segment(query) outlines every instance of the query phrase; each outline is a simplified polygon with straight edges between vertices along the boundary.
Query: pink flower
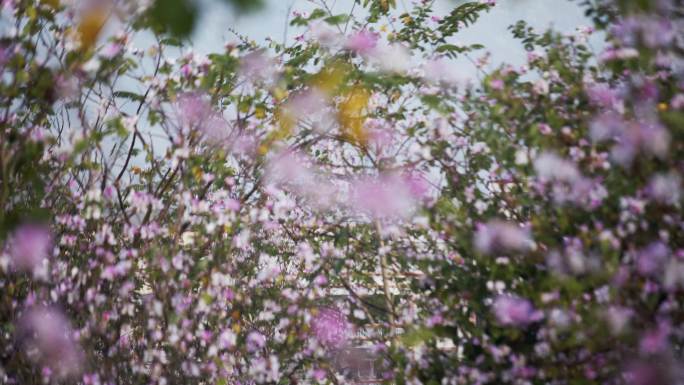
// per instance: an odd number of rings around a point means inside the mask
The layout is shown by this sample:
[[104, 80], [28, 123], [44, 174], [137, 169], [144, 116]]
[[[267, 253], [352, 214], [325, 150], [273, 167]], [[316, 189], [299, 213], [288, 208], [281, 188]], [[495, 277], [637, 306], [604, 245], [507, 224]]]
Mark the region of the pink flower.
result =
[[529, 230], [521, 227], [515, 223], [511, 223], [498, 220], [496, 220], [483, 224], [479, 225], [474, 239], [475, 247], [478, 251], [484, 254], [490, 254], [501, 251], [525, 251], [530, 249], [533, 243]]
[[183, 77], [188, 78], [192, 75], [193, 69], [191, 65], [190, 64], [186, 64], [181, 67], [181, 75], [182, 73]]
[[123, 46], [119, 43], [110, 43], [104, 47], [101, 53], [102, 56], [108, 59], [110, 59], [114, 58], [119, 55], [122, 51], [123, 50]]
[[552, 181], [575, 182], [582, 176], [573, 162], [564, 159], [553, 153], [545, 152], [540, 155], [534, 162], [534, 167], [536, 172], [540, 179], [547, 181]]
[[612, 88], [606, 84], [592, 84], [586, 91], [588, 96], [592, 103], [598, 106], [611, 109], [616, 107], [619, 101], [619, 97], [617, 91]]
[[204, 139], [211, 144], [217, 144], [228, 145], [230, 140], [236, 140], [230, 135], [233, 133], [229, 124], [222, 115], [215, 110], [211, 104], [210, 96], [203, 92], [196, 91], [183, 93], [178, 96], [174, 106], [181, 132], [192, 131], [196, 131], [202, 134]]
[[493, 304], [494, 313], [499, 323], [508, 326], [525, 326], [529, 324], [540, 320], [544, 317], [541, 311], [535, 310], [532, 304], [529, 300], [517, 297], [503, 295], [498, 297], [497, 297]]
[[247, 350], [251, 352], [255, 352], [262, 349], [266, 344], [266, 337], [258, 331], [251, 331], [246, 338]]
[[640, 273], [645, 276], [651, 276], [657, 273], [661, 272], [670, 253], [669, 247], [662, 242], [658, 241], [650, 244], [638, 252], [637, 268]]
[[317, 381], [321, 381], [325, 379], [327, 375], [327, 372], [323, 369], [315, 369], [313, 373], [313, 378]]
[[39, 267], [50, 254], [52, 245], [52, 237], [47, 226], [34, 224], [25, 224], [16, 229], [10, 237], [8, 244], [8, 252], [15, 268], [21, 271], [32, 272]]
[[200, 128], [206, 138], [210, 143], [219, 144], [229, 144], [233, 132], [228, 122], [220, 114], [215, 113], [205, 119]]
[[292, 186], [298, 186], [304, 188], [311, 187], [315, 177], [313, 172], [307, 164], [307, 158], [301, 154], [293, 152], [285, 152], [271, 159], [268, 165], [266, 177], [269, 182], [278, 185], [288, 184]]
[[81, 371], [82, 353], [74, 338], [74, 334], [66, 317], [58, 309], [43, 307], [34, 307], [24, 313], [20, 319], [17, 330], [19, 339], [24, 347], [29, 357], [44, 366], [48, 367], [60, 377], [69, 377], [77, 374]]
[[341, 37], [339, 32], [334, 29], [324, 22], [320, 22], [311, 26], [310, 31], [311, 37], [323, 47], [333, 47], [338, 45], [340, 41]]
[[261, 51], [254, 51], [242, 57], [240, 65], [240, 75], [252, 81], [256, 81], [269, 82], [275, 79], [276, 71], [276, 65], [275, 61], [269, 58], [266, 54]]
[[684, 109], [684, 94], [681, 93], [674, 96], [671, 101], [671, 105], [673, 109]]
[[467, 85], [468, 79], [457, 71], [457, 67], [447, 59], [443, 58], [436, 58], [426, 62], [423, 68], [425, 80], [435, 84], [444, 84], [452, 86]]
[[626, 121], [618, 115], [614, 113], [604, 113], [596, 118], [590, 125], [590, 131], [591, 137], [595, 142], [599, 142], [614, 139], [615, 143], [612, 148], [611, 154], [614, 161], [625, 167], [630, 166], [639, 152], [658, 157], [662, 159], [666, 157], [669, 151], [670, 139], [670, 134], [666, 128], [656, 121]]
[[627, 308], [615, 306], [612, 306], [606, 310], [606, 318], [611, 327], [612, 332], [615, 334], [619, 334], [623, 332], [630, 321], [634, 314], [633, 310]]
[[663, 362], [657, 363], [642, 361], [644, 362], [632, 362], [623, 374], [624, 378], [627, 380], [626, 384], [631, 385], [644, 385], [667, 384], [671, 383], [669, 378], [667, 366], [662, 363]]
[[427, 191], [427, 186], [423, 180], [414, 175], [409, 177], [398, 175], [382, 175], [378, 177], [369, 177], [360, 179], [354, 182], [351, 187], [350, 206], [362, 213], [368, 214], [376, 218], [404, 218], [410, 215], [416, 208], [418, 200], [423, 198]]
[[205, 121], [208, 117], [212, 115], [213, 111], [208, 95], [201, 92], [186, 92], [178, 96], [176, 103], [176, 110], [181, 124], [186, 128], [194, 129], [199, 127], [201, 123]]
[[661, 203], [675, 205], [681, 200], [681, 190], [682, 178], [675, 172], [671, 172], [666, 174], [658, 174], [652, 177], [646, 189], [646, 193], [653, 199]]
[[389, 44], [379, 45], [370, 50], [369, 55], [370, 62], [385, 72], [394, 73], [403, 73], [409, 70], [411, 67], [412, 56], [410, 50], [405, 45], [398, 43], [393, 43]]
[[498, 90], [499, 91], [504, 89], [505, 84], [503, 80], [502, 79], [494, 78], [496, 79], [491, 79], [489, 83], [490, 87], [494, 90]]
[[344, 47], [359, 54], [364, 55], [369, 53], [377, 47], [378, 37], [375, 33], [370, 32], [366, 30], [360, 30], [348, 37]]
[[653, 354], [661, 352], [667, 347], [669, 337], [671, 330], [671, 325], [666, 322], [661, 322], [657, 328], [646, 332], [642, 337], [640, 341], [640, 349], [643, 354]]
[[57, 94], [60, 98], [69, 101], [75, 99], [79, 95], [80, 89], [79, 80], [76, 76], [60, 74], [56, 77], [55, 82], [55, 86]]
[[294, 120], [307, 119], [312, 119], [325, 113], [327, 106], [327, 95], [315, 88], [311, 88], [294, 94], [288, 99], [283, 111], [287, 114], [287, 118]]
[[319, 308], [311, 323], [311, 329], [315, 338], [323, 345], [328, 348], [338, 348], [343, 347], [351, 336], [352, 332], [352, 327], [343, 314], [339, 310], [331, 308]]

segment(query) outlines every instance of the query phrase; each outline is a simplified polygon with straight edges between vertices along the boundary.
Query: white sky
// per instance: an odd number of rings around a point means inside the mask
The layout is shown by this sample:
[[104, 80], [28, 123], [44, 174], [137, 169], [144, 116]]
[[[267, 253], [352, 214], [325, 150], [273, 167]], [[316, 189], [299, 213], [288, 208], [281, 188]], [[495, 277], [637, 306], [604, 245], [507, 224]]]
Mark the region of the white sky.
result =
[[[562, 32], [573, 32], [577, 26], [590, 24], [583, 15], [582, 9], [576, 5], [576, 1], [564, 0], [499, 0], [495, 8], [485, 15], [473, 26], [457, 34], [456, 39], [461, 43], [469, 44], [478, 43], [483, 44], [492, 54], [492, 61], [495, 65], [504, 61], [513, 64], [522, 64], [525, 58], [521, 45], [513, 39], [507, 27], [522, 19], [541, 31], [550, 26]], [[267, 0], [267, 8], [250, 15], [235, 15], [228, 6], [217, 0], [200, 0], [204, 5], [193, 39], [195, 52], [204, 53], [222, 50], [224, 43], [236, 39], [227, 29], [231, 27], [238, 32], [259, 43], [263, 43], [267, 36], [278, 41], [282, 41], [285, 27], [289, 16], [288, 10], [308, 11], [316, 7], [313, 0]], [[453, 0], [436, 0], [436, 14], [443, 15], [463, 1]], [[341, 13], [349, 12], [354, 0], [327, 0], [330, 4], [335, 3], [334, 12]], [[288, 33], [289, 40], [302, 32], [289, 28]], [[403, 4], [410, 4], [412, 0], [397, 0], [400, 11]]]

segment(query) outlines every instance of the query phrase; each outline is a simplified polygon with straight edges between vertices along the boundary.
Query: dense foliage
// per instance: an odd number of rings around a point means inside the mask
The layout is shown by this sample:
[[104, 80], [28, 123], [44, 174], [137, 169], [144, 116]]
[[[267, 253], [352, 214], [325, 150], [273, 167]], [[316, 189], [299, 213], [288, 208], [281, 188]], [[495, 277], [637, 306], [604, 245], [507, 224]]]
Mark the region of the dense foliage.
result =
[[[292, 14], [291, 25], [302, 33], [291, 45], [270, 41], [263, 47], [239, 35], [221, 51], [204, 57], [185, 48], [183, 37], [192, 25], [173, 29], [175, 11], [130, 1], [3, 0], [0, 45], [0, 384], [161, 384], [348, 383], [359, 379], [356, 345], [367, 345], [376, 382], [395, 384], [682, 384], [684, 333], [684, 220], [681, 207], [684, 166], [684, 14], [680, 0], [578, 1], [595, 25], [569, 34], [535, 30], [522, 21], [509, 28], [529, 58], [524, 66], [490, 66], [483, 46], [457, 44], [457, 35], [496, 5], [494, 1], [455, 3], [450, 14], [434, 14], [431, 1], [417, 1], [408, 13], [398, 14], [394, 0], [349, 0], [350, 13], [334, 14], [323, 0], [314, 12]], [[462, 76], [453, 61], [470, 58], [479, 73], [475, 79]], [[599, 53], [587, 41], [596, 33], [603, 42]]]

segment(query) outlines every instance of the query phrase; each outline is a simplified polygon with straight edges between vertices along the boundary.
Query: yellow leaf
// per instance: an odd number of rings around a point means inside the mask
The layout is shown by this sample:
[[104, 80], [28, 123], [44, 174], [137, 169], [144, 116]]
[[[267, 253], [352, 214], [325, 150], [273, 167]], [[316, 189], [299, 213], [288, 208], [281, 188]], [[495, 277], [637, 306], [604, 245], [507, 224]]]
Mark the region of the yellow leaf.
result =
[[53, 9], [57, 9], [60, 5], [60, 0], [41, 0], [41, 3], [46, 5]]
[[259, 106], [255, 108], [255, 117], [258, 119], [264, 119], [266, 115], [266, 111], [265, 108]]
[[368, 105], [370, 98], [370, 93], [363, 87], [356, 86], [349, 91], [344, 97], [339, 106], [339, 111], [338, 118], [344, 135], [356, 144], [365, 145], [368, 137], [365, 127], [365, 123], [367, 116]]
[[268, 138], [269, 141], [272, 142], [285, 139], [289, 137], [293, 131], [296, 123], [296, 119], [291, 112], [286, 109], [282, 108], [278, 108], [274, 115], [274, 121], [278, 127], [275, 131], [271, 132]]
[[287, 91], [280, 87], [277, 87], [272, 90], [272, 91], [274, 98], [278, 101], [284, 100], [287, 96], [288, 95]]
[[82, 50], [89, 50], [97, 41], [99, 35], [107, 20], [107, 13], [102, 9], [93, 9], [83, 14], [78, 28], [78, 32]]
[[349, 69], [348, 66], [340, 62], [335, 62], [324, 67], [317, 75], [316, 73], [311, 84], [328, 96], [335, 95], [337, 90], [344, 80]]
[[192, 168], [193, 175], [197, 181], [201, 181], [203, 176], [203, 172], [201, 168], [198, 166], [196, 166]]

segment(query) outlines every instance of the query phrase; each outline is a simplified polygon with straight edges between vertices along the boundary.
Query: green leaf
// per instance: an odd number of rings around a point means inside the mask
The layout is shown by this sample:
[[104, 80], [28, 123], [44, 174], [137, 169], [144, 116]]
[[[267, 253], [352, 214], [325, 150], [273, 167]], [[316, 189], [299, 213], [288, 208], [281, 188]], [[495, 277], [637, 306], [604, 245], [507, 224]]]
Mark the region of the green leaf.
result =
[[126, 98], [135, 101], [141, 101], [145, 98], [143, 96], [132, 92], [126, 91], [115, 91], [113, 96], [120, 98]]
[[175, 37], [186, 37], [192, 32], [196, 21], [198, 11], [195, 3], [187, 0], [156, 0], [148, 12], [148, 21], [152, 28], [162, 33], [169, 33]]
[[324, 21], [329, 24], [333, 25], [337, 25], [345, 23], [351, 18], [348, 14], [338, 14], [340, 15], [336, 15], [325, 18]]

